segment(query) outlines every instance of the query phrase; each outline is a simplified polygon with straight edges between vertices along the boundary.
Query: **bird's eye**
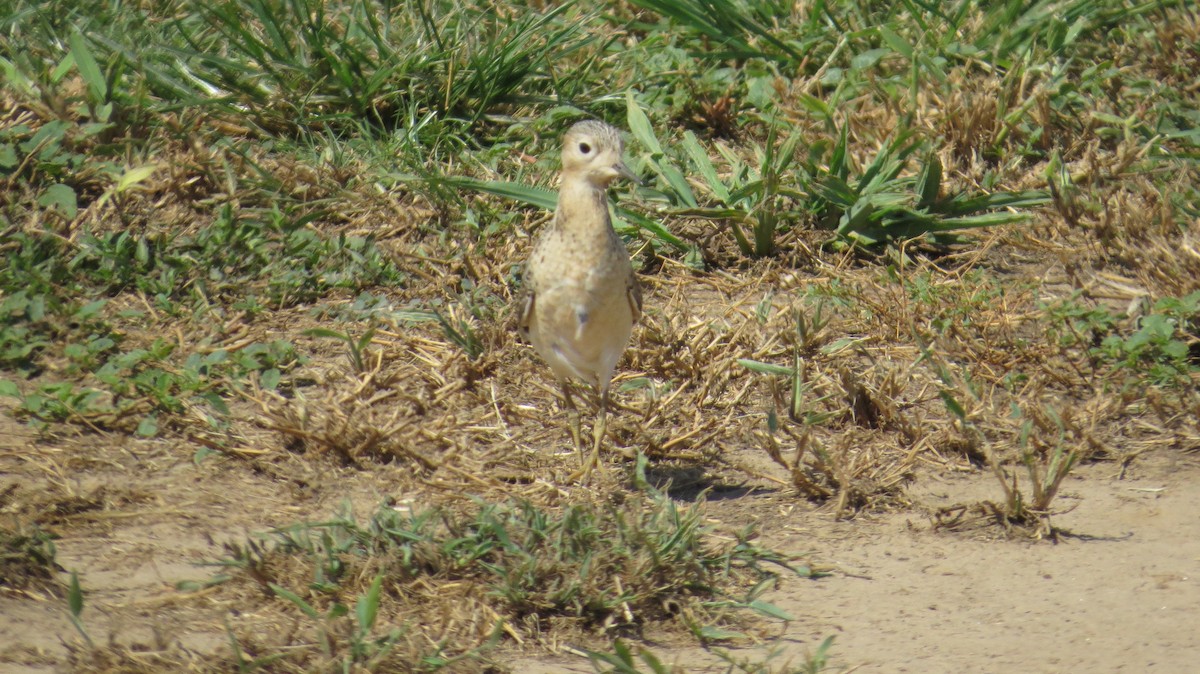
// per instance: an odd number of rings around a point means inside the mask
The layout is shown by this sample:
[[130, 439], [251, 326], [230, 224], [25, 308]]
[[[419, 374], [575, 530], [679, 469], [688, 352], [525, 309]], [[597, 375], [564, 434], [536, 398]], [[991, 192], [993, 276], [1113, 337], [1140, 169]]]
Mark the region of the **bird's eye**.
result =
[[582, 154], [587, 154], [592, 150], [589, 144], [585, 142], [581, 142], [579, 145], [579, 149]]

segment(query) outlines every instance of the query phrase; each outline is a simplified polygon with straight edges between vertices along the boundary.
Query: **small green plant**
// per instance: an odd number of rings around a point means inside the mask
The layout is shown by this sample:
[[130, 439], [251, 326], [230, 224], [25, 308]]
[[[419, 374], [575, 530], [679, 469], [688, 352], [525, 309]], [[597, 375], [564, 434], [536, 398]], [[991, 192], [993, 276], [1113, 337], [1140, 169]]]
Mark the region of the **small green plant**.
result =
[[722, 179], [708, 154], [691, 131], [684, 132], [682, 145], [692, 169], [702, 177], [711, 205], [701, 206], [683, 171], [665, 151], [654, 133], [649, 120], [630, 91], [626, 99], [627, 114], [631, 132], [648, 151], [646, 162], [661, 179], [665, 191], [658, 192], [657, 197], [672, 204], [672, 215], [710, 218], [728, 222], [740, 250], [747, 256], [768, 256], [774, 253], [777, 231], [786, 223], [796, 222], [799, 213], [786, 207], [801, 195], [785, 181], [795, 159], [800, 136], [794, 133], [781, 141], [778, 136], [779, 124], [769, 123], [766, 143], [754, 149], [756, 161], [748, 164], [721, 146], [716, 146], [731, 167], [727, 178]]
[[20, 402], [15, 412], [18, 418], [27, 418], [32, 426], [44, 429], [50, 422], [79, 421], [87, 423], [88, 419], [100, 414], [107, 414], [113, 412], [111, 406], [103, 402], [104, 395], [103, 391], [91, 388], [79, 388], [71, 382], [48, 383], [40, 384], [32, 392], [24, 393], [14, 382], [7, 380], [0, 380], [0, 396], [15, 398]]
[[807, 44], [797, 44], [772, 27], [790, 10], [782, 3], [755, 3], [742, 0], [634, 0], [633, 4], [648, 9], [668, 18], [700, 39], [696, 42], [706, 48], [700, 53], [703, 57], [716, 60], [760, 58], [795, 66], [804, 61]]
[[[273, 583], [268, 586], [276, 596], [293, 604], [318, 625], [318, 638], [322, 655], [329, 661], [339, 663], [345, 671], [357, 664], [364, 667], [369, 671], [386, 658], [401, 635], [401, 630], [394, 628], [384, 635], [375, 635], [375, 631], [384, 577], [377, 574], [365, 593], [357, 599], [351, 625], [348, 630], [338, 623], [351, 612], [347, 605], [334, 601], [327, 610], [321, 612], [294, 592]], [[344, 645], [339, 643], [340, 638], [345, 641]]]
[[1087, 349], [1095, 346], [1115, 330], [1120, 320], [1119, 316], [1100, 306], [1089, 306], [1081, 301], [1082, 291], [1074, 291], [1070, 297], [1050, 303], [1041, 303], [1040, 308], [1048, 316], [1048, 336], [1061, 347], [1081, 346]]
[[[737, 359], [740, 365], [750, 371], [758, 374], [787, 377], [790, 381], [790, 403], [786, 409], [788, 417], [794, 422], [810, 425], [820, 425], [832, 417], [835, 413], [818, 411], [818, 406], [827, 400], [828, 396], [812, 401], [806, 400], [805, 394], [810, 390], [805, 363], [820, 349], [831, 353], [849, 345], [845, 339], [826, 344], [828, 336], [825, 332], [830, 320], [824, 313], [824, 301], [817, 301], [811, 313], [805, 308], [794, 308], [796, 338], [790, 367], [748, 359]], [[769, 420], [771, 434], [777, 430], [777, 420], [773, 413]]]
[[959, 193], [942, 196], [943, 168], [935, 152], [927, 152], [916, 177], [904, 174], [910, 158], [924, 147], [912, 131], [901, 131], [883, 145], [869, 165], [857, 175], [852, 168], [847, 127], [843, 127], [825, 162], [809, 160], [804, 166], [802, 182], [818, 227], [832, 230], [836, 233], [835, 246], [846, 245], [865, 247], [928, 236], [934, 243], [956, 232], [1024, 221], [1029, 215], [1014, 210], [1043, 204], [1049, 201], [1048, 194], [1035, 190], [986, 194]]
[[0, 587], [19, 588], [52, 580], [55, 571], [59, 569], [56, 559], [57, 552], [54, 542], [56, 536], [34, 526], [31, 531], [0, 529]]
[[[1066, 446], [1066, 425], [1062, 416], [1047, 407], [1037, 418], [1024, 420], [1020, 428], [1017, 443], [1021, 462], [1026, 468], [1029, 485], [1028, 498], [1021, 489], [1017, 475], [1005, 468], [995, 451], [989, 448], [986, 452], [988, 465], [1003, 490], [1004, 500], [1001, 504], [985, 503], [1003, 526], [1019, 525], [1029, 527], [1036, 538], [1056, 537], [1058, 532], [1051, 523], [1051, 505], [1065, 479], [1084, 456], [1084, 448], [1080, 445]], [[1057, 428], [1055, 439], [1048, 442], [1034, 434], [1054, 430], [1046, 429], [1048, 418]]]
[[365, 373], [375, 365], [368, 363], [367, 357], [367, 349], [371, 344], [376, 333], [376, 328], [370, 328], [357, 338], [353, 337], [348, 334], [325, 328], [313, 328], [303, 332], [307, 336], [337, 340], [343, 342], [347, 347], [347, 354], [354, 372], [359, 373]]
[[1192, 374], [1200, 370], [1193, 351], [1200, 342], [1200, 290], [1182, 298], [1165, 298], [1157, 302], [1149, 313], [1138, 320], [1136, 330], [1127, 336], [1112, 334], [1106, 336], [1092, 352], [1123, 370], [1147, 377], [1152, 384], [1168, 386], [1189, 386], [1193, 384]]
[[[708, 543], [699, 508], [681, 508], [663, 493], [650, 489], [647, 498], [618, 507], [571, 505], [555, 513], [526, 502], [478, 504], [472, 513], [460, 513], [431, 509], [411, 513], [381, 507], [364, 527], [345, 514], [323, 523], [296, 525], [275, 530], [268, 537], [273, 543], [248, 542], [245, 546], [230, 546], [231, 558], [214, 563], [226, 569], [240, 569], [316, 621], [326, 623], [341, 618], [347, 609], [324, 608], [281, 590], [293, 581], [274, 576], [272, 558], [278, 555], [299, 555], [313, 562], [309, 588], [320, 596], [338, 595], [360, 575], [360, 567], [368, 560], [383, 564], [389, 578], [416, 593], [420, 587], [436, 593], [438, 583], [479, 582], [488, 588], [488, 604], [511, 625], [535, 624], [548, 619], [574, 619], [590, 625], [637, 623], [670, 618], [674, 601], [692, 604], [693, 620], [707, 615], [707, 623], [695, 627], [705, 640], [734, 638], [737, 633], [718, 628], [732, 609], [748, 609], [777, 620], [789, 616], [757, 596], [777, 572], [767, 565], [806, 577], [820, 575], [750, 542], [753, 532], [743, 532], [737, 545], [716, 547]], [[745, 599], [728, 595], [746, 575], [760, 581]], [[367, 591], [357, 613], [373, 617], [378, 588]], [[360, 620], [356, 632], [363, 640], [370, 631], [369, 621]]]
[[[638, 647], [635, 660], [634, 649], [618, 638], [612, 644], [612, 653], [589, 652], [587, 654], [597, 672], [602, 672], [606, 674], [643, 674], [647, 671], [651, 674], [676, 674], [678, 669], [665, 665], [659, 657], [646, 647]], [[639, 664], [638, 660], [649, 669], [643, 670]]]
[[[1021, 421], [1016, 444], [1021, 464], [1026, 468], [1030, 492], [1028, 496], [1022, 491], [1018, 477], [1005, 466], [1004, 458], [974, 420], [978, 413], [963, 405], [964, 401], [978, 402], [980, 397], [973, 383], [965, 373], [960, 377], [955, 377], [945, 363], [922, 343], [922, 359], [932, 364], [943, 384], [939, 395], [969, 447], [980, 454], [999, 483], [1004, 495], [1003, 503], [985, 502], [978, 506], [1006, 529], [1017, 526], [1038, 538], [1057, 536], [1058, 532], [1051, 524], [1051, 506], [1063, 482], [1085, 454], [1077, 423], [1068, 411], [1061, 413], [1049, 407], [1043, 408]], [[1015, 406], [1014, 413], [1019, 420], [1023, 411]]]
[[71, 572], [67, 596], [68, 604], [68, 616], [72, 624], [83, 638], [90, 648], [94, 649], [95, 645], [83, 624], [82, 615], [84, 607], [84, 593], [82, 589], [76, 571]]

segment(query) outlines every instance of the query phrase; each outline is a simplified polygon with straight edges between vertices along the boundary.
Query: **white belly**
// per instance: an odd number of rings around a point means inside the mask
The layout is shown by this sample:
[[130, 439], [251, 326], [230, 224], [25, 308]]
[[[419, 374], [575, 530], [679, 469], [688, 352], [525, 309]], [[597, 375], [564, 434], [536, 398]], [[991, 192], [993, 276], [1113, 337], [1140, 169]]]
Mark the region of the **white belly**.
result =
[[606, 385], [631, 336], [633, 317], [623, 284], [598, 284], [604, 291], [598, 291], [596, 284], [588, 291], [565, 279], [559, 283], [541, 290], [536, 299], [530, 323], [530, 339], [535, 349], [561, 379], [575, 377], [597, 386]]

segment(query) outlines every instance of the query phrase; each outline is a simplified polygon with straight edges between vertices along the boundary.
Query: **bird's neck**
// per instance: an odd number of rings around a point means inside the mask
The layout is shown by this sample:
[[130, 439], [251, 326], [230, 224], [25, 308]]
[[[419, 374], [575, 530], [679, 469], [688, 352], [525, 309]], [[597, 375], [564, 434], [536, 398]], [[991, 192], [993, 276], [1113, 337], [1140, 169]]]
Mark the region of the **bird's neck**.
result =
[[559, 227], [580, 233], [606, 234], [611, 228], [606, 190], [580, 178], [564, 177], [559, 194], [556, 212], [556, 222]]

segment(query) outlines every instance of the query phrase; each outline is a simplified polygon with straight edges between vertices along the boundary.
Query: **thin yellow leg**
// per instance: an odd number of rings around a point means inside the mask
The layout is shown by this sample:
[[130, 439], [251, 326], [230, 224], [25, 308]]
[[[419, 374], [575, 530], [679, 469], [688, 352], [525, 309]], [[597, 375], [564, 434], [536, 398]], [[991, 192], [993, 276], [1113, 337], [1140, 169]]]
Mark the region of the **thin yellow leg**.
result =
[[608, 386], [606, 385], [601, 388], [599, 399], [599, 406], [593, 429], [593, 446], [590, 454], [585, 461], [581, 451], [581, 468], [569, 476], [569, 480], [586, 482], [593, 469], [602, 466], [600, 459], [600, 451], [606, 432], [606, 424], [608, 397]]
[[564, 401], [564, 406], [568, 413], [570, 428], [573, 441], [581, 460], [583, 459], [583, 450], [580, 413], [574, 402], [571, 392], [569, 383], [565, 380], [561, 382], [561, 388]]

